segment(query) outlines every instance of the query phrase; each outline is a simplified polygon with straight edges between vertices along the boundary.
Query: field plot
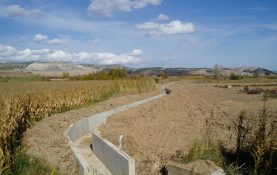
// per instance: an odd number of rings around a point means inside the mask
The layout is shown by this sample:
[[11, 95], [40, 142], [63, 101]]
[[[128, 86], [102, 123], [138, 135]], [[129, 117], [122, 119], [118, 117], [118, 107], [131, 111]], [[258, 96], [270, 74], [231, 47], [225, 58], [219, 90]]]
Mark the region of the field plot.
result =
[[[0, 173], [7, 171], [11, 167], [14, 160], [14, 156], [17, 146], [20, 144], [22, 136], [28, 127], [32, 126], [34, 122], [41, 120], [44, 118], [49, 117], [55, 113], [63, 112], [80, 107], [102, 101], [116, 95], [121, 95], [134, 94], [151, 91], [151, 90], [155, 89], [155, 83], [150, 79], [137, 79], [133, 80], [125, 80], [103, 81], [71, 81], [49, 82], [36, 82], [14, 83], [0, 83], [0, 119], [1, 123], [0, 132], [0, 139], [1, 143], [0, 152]], [[64, 127], [68, 127], [70, 123], [67, 123]], [[46, 136], [51, 138], [51, 135]]]
[[[159, 166], [165, 164], [179, 164], [183, 155], [187, 154], [195, 140], [200, 140], [206, 137], [207, 127], [207, 123], [209, 123], [209, 136], [212, 142], [221, 141], [227, 150], [236, 150], [236, 132], [234, 126], [234, 122], [238, 117], [242, 111], [246, 111], [247, 116], [257, 120], [257, 114], [261, 113], [263, 109], [263, 95], [246, 94], [240, 91], [241, 87], [221, 88], [215, 87], [216, 83], [196, 83], [188, 80], [175, 82], [170, 88], [172, 92], [171, 94], [158, 100], [118, 114], [110, 118], [105, 125], [101, 126], [100, 129], [103, 136], [114, 143], [115, 145], [119, 145], [119, 136], [124, 135], [122, 142], [122, 149], [135, 159], [136, 163], [136, 172], [139, 174], [158, 174]], [[277, 105], [277, 98], [268, 98], [266, 105], [267, 110], [270, 114], [270, 121], [276, 121]], [[276, 90], [276, 86], [264, 86]]]

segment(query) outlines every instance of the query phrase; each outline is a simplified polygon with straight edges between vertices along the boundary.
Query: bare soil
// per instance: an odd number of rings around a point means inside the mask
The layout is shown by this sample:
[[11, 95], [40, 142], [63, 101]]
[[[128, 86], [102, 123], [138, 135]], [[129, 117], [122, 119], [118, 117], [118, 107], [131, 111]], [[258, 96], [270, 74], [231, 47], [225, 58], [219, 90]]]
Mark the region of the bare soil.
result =
[[22, 141], [22, 145], [26, 152], [31, 155], [45, 160], [51, 164], [58, 167], [62, 173], [67, 174], [78, 174], [78, 170], [74, 163], [73, 159], [72, 152], [68, 144], [68, 141], [64, 134], [64, 133], [71, 124], [81, 119], [95, 114], [101, 112], [126, 104], [155, 95], [161, 93], [157, 89], [156, 91], [142, 94], [134, 95], [130, 95], [119, 97], [114, 97], [102, 102], [86, 107], [80, 109], [72, 110], [67, 112], [54, 115], [39, 122], [34, 125], [34, 126], [27, 130]]
[[19, 70], [0, 70], [0, 77], [25, 77], [34, 76], [34, 74], [28, 72], [24, 72]]
[[[100, 127], [103, 136], [115, 144], [119, 146], [119, 135], [124, 135], [122, 142], [122, 149], [135, 159], [136, 163], [136, 171], [140, 174], [158, 174], [159, 165], [170, 163], [174, 164], [174, 159], [179, 151], [186, 153], [194, 140], [202, 138], [206, 130], [206, 120], [212, 121], [212, 133], [211, 138], [215, 141], [220, 140], [231, 149], [235, 147], [235, 129], [232, 127], [234, 119], [239, 115], [241, 111], [246, 110], [249, 116], [254, 116], [261, 111], [263, 106], [262, 95], [251, 95], [239, 92], [240, 87], [226, 88], [218, 88], [212, 83], [195, 83], [189, 80], [176, 82], [168, 88], [173, 91], [169, 95], [129, 110], [122, 112], [111, 117], [106, 124]], [[126, 104], [161, 93], [158, 90], [154, 92], [137, 95], [130, 95], [122, 97], [115, 97], [103, 102], [83, 108], [54, 115], [37, 123], [31, 128], [27, 130], [22, 141], [23, 148], [31, 155], [44, 159], [53, 165], [58, 166], [61, 171], [67, 174], [77, 174], [77, 168], [75, 167], [71, 151], [64, 133], [70, 124], [85, 117]], [[268, 111], [276, 114], [277, 110], [277, 99], [270, 98], [267, 103]]]
[[[157, 172], [159, 165], [170, 163], [174, 164], [174, 160], [178, 152], [188, 152], [193, 141], [197, 139], [201, 139], [205, 133], [207, 126], [206, 121], [211, 121], [211, 129], [212, 127], [211, 138], [214, 141], [222, 141], [229, 149], [235, 149], [235, 130], [233, 126], [233, 122], [239, 115], [242, 111], [246, 111], [248, 116], [255, 118], [263, 109], [263, 94], [251, 95], [239, 92], [240, 87], [226, 88], [218, 88], [212, 83], [207, 84], [201, 83], [194, 83], [190, 81], [178, 81], [168, 88], [172, 90], [171, 94], [154, 101], [142, 105], [124, 112], [119, 113], [108, 119], [107, 123], [99, 128], [103, 136], [116, 145], [119, 145], [119, 136], [124, 135], [122, 142], [122, 149], [128, 154], [134, 158], [136, 163], [136, 172], [139, 174], [158, 174]], [[269, 98], [266, 104], [268, 111], [276, 117], [277, 109], [277, 99]]]

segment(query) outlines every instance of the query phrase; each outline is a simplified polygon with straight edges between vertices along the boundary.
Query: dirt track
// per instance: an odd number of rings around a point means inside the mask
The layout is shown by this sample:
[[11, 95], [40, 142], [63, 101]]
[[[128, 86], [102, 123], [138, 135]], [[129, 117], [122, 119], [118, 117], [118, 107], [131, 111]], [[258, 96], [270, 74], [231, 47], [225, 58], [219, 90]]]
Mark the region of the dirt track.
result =
[[[173, 90], [171, 94], [158, 100], [142, 105], [138, 107], [118, 114], [110, 118], [105, 125], [100, 127], [103, 136], [118, 146], [119, 135], [124, 135], [123, 142], [123, 150], [135, 159], [136, 163], [136, 170], [138, 174], [156, 174], [158, 165], [165, 163], [172, 162], [175, 156], [178, 151], [186, 152], [194, 140], [202, 137], [206, 128], [206, 120], [212, 121], [212, 139], [222, 141], [231, 148], [235, 146], [234, 128], [232, 123], [235, 118], [244, 110], [248, 111], [248, 115], [254, 114], [261, 111], [263, 106], [262, 95], [249, 95], [240, 93], [234, 88], [229, 89], [217, 88], [212, 84], [191, 83], [187, 81], [180, 81], [175, 83], [169, 88]], [[268, 109], [273, 112], [277, 113], [277, 99], [269, 99], [267, 103]], [[211, 117], [212, 110], [214, 115]], [[229, 125], [232, 129], [229, 131]]]

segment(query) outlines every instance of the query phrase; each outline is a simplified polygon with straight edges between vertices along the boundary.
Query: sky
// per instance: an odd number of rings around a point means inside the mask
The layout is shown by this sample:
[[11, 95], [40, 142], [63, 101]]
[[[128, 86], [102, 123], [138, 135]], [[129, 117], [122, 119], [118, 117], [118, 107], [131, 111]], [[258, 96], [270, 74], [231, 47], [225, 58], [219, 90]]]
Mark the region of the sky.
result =
[[51, 61], [60, 61], [76, 63], [99, 64], [119, 64], [134, 67], [148, 67], [152, 66], [171, 67], [212, 67], [216, 64], [226, 67], [253, 66], [277, 70], [277, 0], [271, 0], [69, 0], [0, 0], [0, 62]]

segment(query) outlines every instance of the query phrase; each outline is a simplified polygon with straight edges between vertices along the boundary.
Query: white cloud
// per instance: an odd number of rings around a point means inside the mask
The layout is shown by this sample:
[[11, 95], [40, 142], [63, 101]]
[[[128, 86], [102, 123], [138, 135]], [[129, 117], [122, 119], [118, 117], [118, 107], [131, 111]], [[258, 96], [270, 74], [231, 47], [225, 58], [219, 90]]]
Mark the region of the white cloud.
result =
[[44, 42], [48, 40], [48, 37], [47, 36], [40, 34], [38, 34], [34, 36], [33, 41], [40, 42]]
[[182, 22], [178, 20], [174, 20], [170, 22], [165, 24], [153, 22], [147, 22], [140, 24], [136, 24], [135, 27], [137, 29], [146, 31], [146, 34], [152, 36], [153, 36], [172, 35], [188, 33], [193, 33], [195, 30], [195, 28], [193, 24], [191, 23], [182, 23]]
[[132, 3], [134, 9], [138, 9], [143, 8], [149, 5], [154, 5], [156, 6], [161, 4], [162, 0], [135, 0], [130, 2]]
[[42, 11], [38, 9], [32, 10], [28, 10], [24, 8], [19, 5], [13, 4], [15, 5], [11, 5], [7, 6], [6, 10], [6, 14], [7, 12], [8, 16], [13, 17], [25, 17], [29, 16], [36, 17], [41, 16], [43, 15]]
[[3, 57], [9, 57], [13, 55], [16, 51], [13, 47], [6, 45], [4, 45], [0, 44], [0, 55], [1, 59]]
[[56, 38], [52, 39], [48, 39], [48, 36], [40, 34], [36, 34], [33, 39], [33, 41], [44, 44], [55, 45], [62, 44], [66, 42], [66, 40], [64, 39], [60, 39]]
[[140, 49], [134, 49], [131, 53], [130, 55], [135, 56], [139, 56], [143, 54], [143, 51]]
[[156, 19], [158, 21], [164, 21], [169, 20], [169, 16], [166, 15], [161, 13], [161, 15], [160, 13]]
[[35, 50], [28, 49], [22, 50], [18, 50], [10, 46], [6, 45], [0, 44], [0, 61], [61, 61], [81, 63], [105, 64], [133, 64], [141, 62], [141, 56], [143, 53], [143, 51], [139, 49], [134, 49], [132, 52], [123, 54], [117, 54], [105, 52], [75, 52], [77, 53], [72, 52], [68, 52], [60, 50], [51, 50], [47, 49]]
[[111, 16], [114, 14], [113, 13], [122, 11], [125, 12], [132, 11], [132, 10], [144, 8], [151, 5], [156, 6], [161, 4], [162, 0], [91, 0], [91, 2], [88, 8], [88, 12], [90, 15], [97, 16]]

